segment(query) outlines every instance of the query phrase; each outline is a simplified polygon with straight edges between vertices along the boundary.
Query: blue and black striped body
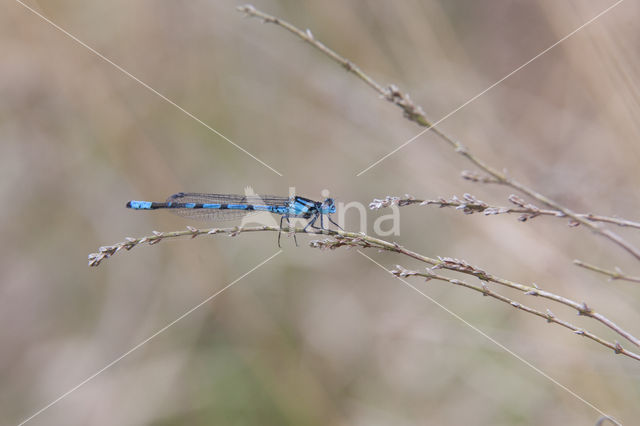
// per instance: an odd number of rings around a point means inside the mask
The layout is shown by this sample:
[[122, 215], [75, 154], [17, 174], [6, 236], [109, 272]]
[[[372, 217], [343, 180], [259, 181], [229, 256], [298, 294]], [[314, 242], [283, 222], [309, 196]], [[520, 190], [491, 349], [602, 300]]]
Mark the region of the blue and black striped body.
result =
[[309, 223], [305, 226], [305, 230], [309, 227], [320, 229], [314, 225], [319, 217], [323, 229], [323, 216], [327, 215], [329, 221], [337, 225], [329, 215], [336, 211], [333, 199], [328, 198], [321, 202], [314, 201], [300, 196], [285, 197], [266, 195], [249, 195], [190, 193], [178, 193], [169, 197], [166, 202], [130, 201], [125, 206], [137, 210], [169, 209], [173, 212], [182, 216], [206, 220], [225, 220], [236, 219], [252, 213], [265, 212], [281, 215], [281, 228], [283, 218], [289, 222], [289, 218], [300, 218], [309, 219]]

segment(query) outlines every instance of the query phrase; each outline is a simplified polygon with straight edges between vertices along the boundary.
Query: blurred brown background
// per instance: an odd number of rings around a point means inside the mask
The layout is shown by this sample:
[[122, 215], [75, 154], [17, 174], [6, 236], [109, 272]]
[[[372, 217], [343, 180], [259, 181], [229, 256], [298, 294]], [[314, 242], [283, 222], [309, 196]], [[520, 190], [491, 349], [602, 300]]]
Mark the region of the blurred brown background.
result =
[[[356, 78], [289, 33], [236, 13], [237, 2], [191, 1], [86, 2], [59, 0], [28, 3], [48, 18], [279, 171], [281, 178], [17, 3], [7, 1], [0, 17], [0, 193], [4, 201], [0, 213], [0, 425], [19, 423], [277, 251], [274, 233], [261, 233], [170, 241], [118, 254], [95, 269], [86, 266], [87, 253], [127, 237], [202, 225], [167, 214], [136, 212], [123, 208], [129, 199], [161, 200], [177, 191], [240, 192], [249, 184], [259, 193], [285, 194], [294, 185], [298, 194], [318, 199], [325, 188], [340, 201], [368, 203], [376, 196], [412, 194], [423, 199], [471, 193], [486, 201], [505, 205], [509, 190], [462, 181], [459, 174], [472, 167], [429, 132], [357, 179], [354, 175], [421, 130]], [[356, 251], [320, 252], [307, 246], [312, 237], [299, 236], [300, 248], [284, 237], [283, 253], [33, 419], [32, 425], [236, 425], [593, 424], [600, 414], [359, 255]], [[626, 1], [439, 125], [486, 161], [576, 210], [638, 219], [640, 80], [638, 3]], [[361, 66], [382, 84], [397, 83], [436, 121], [608, 7], [613, 1], [427, 1], [312, 2], [258, 1], [254, 6], [312, 31], [315, 37]], [[640, 266], [620, 249], [582, 229], [567, 228], [565, 221], [543, 217], [522, 225], [513, 217], [465, 216], [453, 210], [409, 206], [401, 211], [401, 235], [391, 238], [424, 255], [459, 257], [495, 274], [585, 301], [638, 336], [640, 288], [632, 283], [612, 282], [570, 265], [575, 258], [640, 275]], [[600, 409], [631, 425], [640, 416], [639, 364], [565, 330], [458, 287], [416, 281], [411, 283]], [[531, 303], [612, 340], [614, 334], [568, 310], [526, 299]], [[423, 267], [395, 255], [367, 252], [385, 266]], [[355, 210], [348, 212], [347, 229], [358, 229]], [[375, 219], [388, 210], [368, 213], [368, 233]], [[638, 233], [619, 229], [630, 240], [640, 245]]]

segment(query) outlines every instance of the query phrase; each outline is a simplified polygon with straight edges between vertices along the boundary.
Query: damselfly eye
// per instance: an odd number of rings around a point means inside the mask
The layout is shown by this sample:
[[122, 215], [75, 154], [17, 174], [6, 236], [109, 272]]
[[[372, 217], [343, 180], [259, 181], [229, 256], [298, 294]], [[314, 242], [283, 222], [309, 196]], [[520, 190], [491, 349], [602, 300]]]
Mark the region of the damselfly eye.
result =
[[335, 206], [334, 199], [330, 198], [328, 198], [323, 201], [322, 205], [322, 209], [324, 213], [335, 213], [336, 209]]

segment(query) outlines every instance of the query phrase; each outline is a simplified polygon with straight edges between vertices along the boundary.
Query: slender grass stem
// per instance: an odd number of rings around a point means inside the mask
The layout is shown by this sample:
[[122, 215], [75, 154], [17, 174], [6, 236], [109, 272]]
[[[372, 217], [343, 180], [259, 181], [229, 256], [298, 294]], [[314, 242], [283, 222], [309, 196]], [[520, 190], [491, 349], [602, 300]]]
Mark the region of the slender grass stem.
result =
[[[181, 238], [194, 238], [206, 235], [226, 234], [230, 236], [253, 232], [276, 232], [318, 235], [327, 235], [331, 238], [310, 241], [310, 247], [333, 250], [342, 247], [352, 247], [383, 250], [403, 255], [420, 261], [429, 265], [426, 272], [408, 271], [400, 268], [398, 274], [405, 276], [421, 276], [428, 279], [437, 279], [477, 291], [501, 301], [509, 303], [520, 310], [546, 319], [550, 322], [558, 324], [620, 353], [640, 361], [640, 355], [625, 349], [620, 343], [607, 341], [586, 330], [578, 328], [567, 322], [559, 319], [549, 311], [545, 314], [514, 301], [489, 289], [486, 283], [493, 283], [519, 291], [525, 295], [540, 297], [576, 310], [579, 315], [589, 317], [603, 324], [639, 348], [640, 340], [630, 333], [584, 302], [578, 302], [542, 289], [537, 284], [527, 285], [493, 275], [462, 260], [445, 257], [432, 258], [409, 250], [394, 242], [387, 241], [364, 234], [337, 230], [320, 230], [306, 231], [302, 228], [282, 228], [270, 226], [216, 228], [200, 229], [189, 226], [184, 231], [162, 232], [155, 231], [150, 235], [137, 238], [128, 237], [124, 241], [111, 245], [100, 247], [96, 253], [88, 254], [89, 266], [98, 266], [103, 261], [121, 251], [128, 251], [142, 244], [154, 245], [166, 239]], [[477, 278], [483, 283], [480, 287], [458, 280], [454, 280], [434, 273], [439, 269], [445, 269]]]
[[510, 177], [505, 173], [490, 165], [475, 155], [465, 146], [440, 130], [429, 120], [421, 107], [413, 102], [408, 94], [401, 92], [397, 86], [392, 84], [385, 88], [378, 83], [358, 66], [325, 45], [314, 37], [310, 30], [303, 31], [292, 24], [279, 18], [260, 11], [250, 4], [236, 8], [248, 16], [261, 19], [266, 23], [271, 23], [284, 28], [326, 55], [363, 81], [385, 99], [401, 108], [406, 118], [433, 132], [443, 141], [473, 164], [491, 177], [490, 181], [507, 186], [540, 202], [590, 229], [595, 233], [614, 243], [633, 256], [636, 260], [640, 260], [640, 250], [617, 234], [586, 218], [528, 186]]

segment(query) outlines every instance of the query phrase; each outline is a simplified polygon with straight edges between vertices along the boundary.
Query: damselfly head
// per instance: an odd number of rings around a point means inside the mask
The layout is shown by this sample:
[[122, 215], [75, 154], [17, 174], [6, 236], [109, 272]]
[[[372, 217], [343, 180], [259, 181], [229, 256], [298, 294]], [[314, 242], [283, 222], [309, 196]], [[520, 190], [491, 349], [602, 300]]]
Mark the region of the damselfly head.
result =
[[321, 209], [321, 213], [324, 214], [328, 214], [335, 213], [336, 209], [334, 201], [332, 198], [327, 198], [322, 202]]

